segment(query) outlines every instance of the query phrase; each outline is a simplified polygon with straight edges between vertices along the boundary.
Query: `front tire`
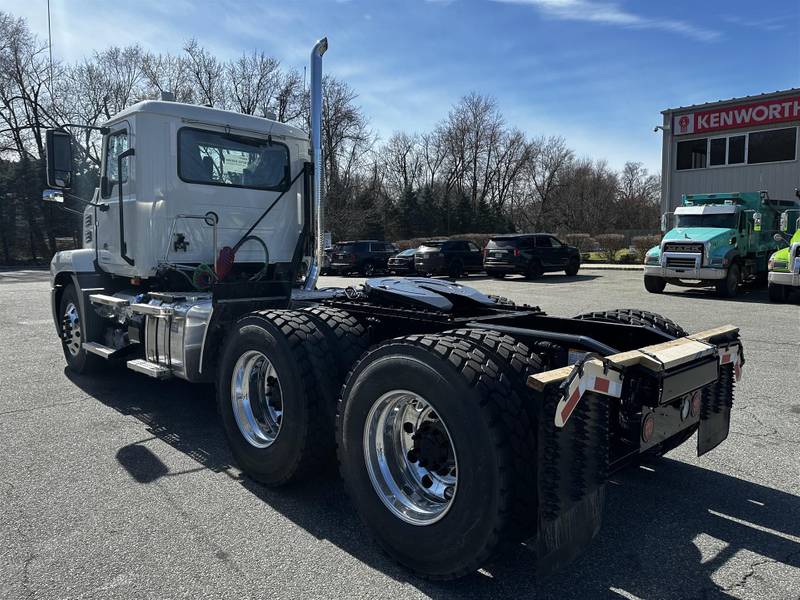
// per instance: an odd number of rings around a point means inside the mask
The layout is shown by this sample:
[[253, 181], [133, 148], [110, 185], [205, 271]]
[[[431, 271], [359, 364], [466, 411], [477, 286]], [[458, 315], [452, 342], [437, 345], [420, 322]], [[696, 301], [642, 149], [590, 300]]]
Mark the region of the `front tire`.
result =
[[87, 352], [83, 345], [86, 341], [86, 328], [81, 315], [80, 306], [75, 285], [69, 284], [63, 290], [59, 304], [60, 327], [63, 353], [69, 370], [79, 374], [88, 374], [98, 370], [103, 361], [100, 357]]
[[646, 290], [651, 293], [658, 294], [662, 293], [664, 290], [666, 285], [666, 281], [664, 278], [656, 276], [644, 275], [644, 285]]
[[571, 259], [568, 264], [565, 270], [566, 275], [571, 277], [576, 276], [579, 270], [580, 266], [580, 262], [576, 259]]
[[768, 285], [768, 290], [769, 298], [771, 302], [782, 303], [786, 302], [788, 298], [789, 292], [788, 286], [778, 284], [770, 283]]
[[319, 470], [333, 455], [333, 429], [331, 405], [335, 396], [335, 366], [327, 362], [330, 358], [326, 340], [306, 315], [295, 311], [262, 311], [245, 316], [236, 323], [225, 344], [220, 363], [218, 381], [218, 406], [224, 430], [236, 462], [247, 475], [268, 486], [278, 486], [301, 478]]
[[449, 278], [453, 279], [457, 279], [462, 276], [463, 272], [463, 266], [460, 261], [456, 260], [452, 261], [448, 267], [448, 274]]
[[366, 354], [349, 376], [341, 396], [337, 436], [339, 459], [346, 488], [359, 514], [383, 548], [397, 561], [422, 576], [437, 579], [452, 579], [477, 570], [494, 553], [501, 541], [515, 538], [514, 507], [535, 493], [535, 487], [524, 485], [536, 463], [535, 442], [518, 440], [517, 434], [534, 436], [534, 428], [529, 425], [522, 398], [510, 383], [507, 370], [478, 343], [452, 334], [402, 337], [385, 343]]
[[740, 269], [737, 263], [733, 263], [729, 268], [725, 278], [717, 282], [715, 286], [718, 296], [725, 298], [734, 298], [738, 293], [738, 288], [740, 280]]

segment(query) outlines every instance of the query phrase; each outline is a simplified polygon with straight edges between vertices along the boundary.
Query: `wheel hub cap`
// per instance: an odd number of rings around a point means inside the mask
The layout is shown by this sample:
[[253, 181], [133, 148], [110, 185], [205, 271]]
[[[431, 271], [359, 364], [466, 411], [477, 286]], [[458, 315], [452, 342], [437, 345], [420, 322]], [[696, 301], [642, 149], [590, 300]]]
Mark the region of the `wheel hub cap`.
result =
[[234, 415], [238, 428], [247, 442], [257, 448], [266, 448], [274, 442], [280, 431], [282, 424], [283, 406], [281, 385], [274, 366], [261, 352], [253, 350], [241, 355], [234, 366], [231, 382], [231, 401]]
[[69, 303], [66, 308], [62, 319], [63, 327], [63, 337], [66, 348], [72, 356], [77, 356], [81, 349], [82, 332], [79, 314], [77, 308], [73, 303]]
[[446, 425], [428, 402], [416, 393], [404, 390], [392, 390], [378, 398], [367, 415], [363, 442], [366, 466], [373, 488], [386, 507], [403, 521], [415, 525], [428, 525], [441, 519], [451, 507], [457, 491], [457, 460], [454, 446]]

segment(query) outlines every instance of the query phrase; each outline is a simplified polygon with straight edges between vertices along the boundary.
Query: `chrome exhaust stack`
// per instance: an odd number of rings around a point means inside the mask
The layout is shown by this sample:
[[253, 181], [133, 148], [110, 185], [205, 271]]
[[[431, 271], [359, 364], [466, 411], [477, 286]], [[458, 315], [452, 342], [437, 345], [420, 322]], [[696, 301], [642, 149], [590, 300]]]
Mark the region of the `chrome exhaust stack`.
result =
[[317, 42], [312, 50], [310, 60], [310, 73], [311, 85], [310, 89], [311, 115], [311, 140], [313, 163], [313, 174], [314, 254], [305, 280], [304, 289], [309, 291], [315, 288], [324, 260], [324, 225], [322, 199], [323, 171], [321, 140], [322, 84], [322, 56], [328, 48], [327, 38], [323, 38]]

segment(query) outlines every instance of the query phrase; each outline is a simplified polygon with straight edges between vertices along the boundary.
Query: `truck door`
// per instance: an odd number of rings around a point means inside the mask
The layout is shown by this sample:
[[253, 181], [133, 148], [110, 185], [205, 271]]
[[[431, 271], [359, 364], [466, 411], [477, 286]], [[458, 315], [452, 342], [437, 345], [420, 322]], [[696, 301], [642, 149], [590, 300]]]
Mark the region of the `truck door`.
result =
[[104, 141], [101, 171], [100, 201], [108, 208], [97, 211], [97, 231], [96, 246], [98, 250], [98, 261], [104, 270], [119, 273], [133, 272], [133, 268], [121, 257], [120, 233], [119, 192], [121, 186], [124, 206], [126, 255], [134, 256], [134, 231], [135, 225], [134, 212], [135, 200], [133, 180], [134, 176], [134, 155], [122, 159], [122, 169], [119, 173], [118, 156], [130, 148], [132, 130], [129, 121], [123, 121], [112, 126]]

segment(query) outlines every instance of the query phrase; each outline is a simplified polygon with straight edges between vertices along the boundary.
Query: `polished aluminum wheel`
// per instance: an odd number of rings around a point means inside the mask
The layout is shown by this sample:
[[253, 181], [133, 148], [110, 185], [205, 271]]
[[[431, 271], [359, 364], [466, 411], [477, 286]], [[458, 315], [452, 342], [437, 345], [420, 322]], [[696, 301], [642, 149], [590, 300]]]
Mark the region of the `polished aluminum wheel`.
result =
[[281, 430], [283, 410], [283, 400], [280, 382], [274, 367], [264, 354], [254, 349], [242, 354], [235, 364], [231, 380], [231, 399], [234, 416], [240, 431], [249, 444], [257, 448], [266, 448], [274, 442]]
[[416, 393], [404, 390], [392, 390], [377, 399], [367, 416], [363, 442], [366, 465], [373, 487], [383, 503], [400, 519], [414, 525], [429, 525], [441, 519], [451, 507], [457, 491], [457, 459], [452, 439], [445, 424], [427, 401]]
[[77, 356], [81, 350], [82, 333], [79, 312], [74, 304], [71, 301], [66, 307], [62, 322], [63, 324], [63, 339], [66, 347], [71, 356]]

